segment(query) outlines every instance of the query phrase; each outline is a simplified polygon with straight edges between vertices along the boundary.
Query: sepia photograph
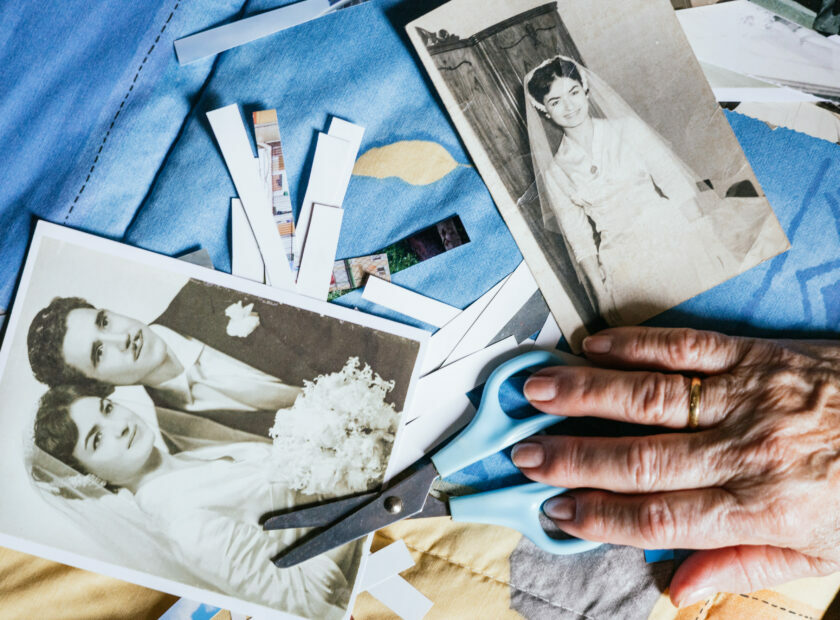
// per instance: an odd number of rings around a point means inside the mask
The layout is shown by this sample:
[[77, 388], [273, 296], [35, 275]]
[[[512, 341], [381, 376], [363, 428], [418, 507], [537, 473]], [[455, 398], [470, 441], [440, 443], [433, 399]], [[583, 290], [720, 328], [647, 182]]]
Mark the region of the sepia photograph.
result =
[[414, 45], [567, 340], [576, 352], [586, 334], [603, 327], [640, 323], [786, 250], [790, 246], [680, 29], [669, 0], [613, 0], [505, 1], [454, 0], [410, 23], [407, 30]]
[[58, 226], [40, 222], [35, 233], [0, 354], [0, 409], [3, 470], [0, 540], [4, 546], [259, 617], [347, 618], [369, 540], [357, 540], [288, 569], [277, 568], [270, 559], [307, 532], [303, 529], [262, 531], [261, 516], [334, 497], [371, 490], [382, 484], [416, 377], [425, 332]]

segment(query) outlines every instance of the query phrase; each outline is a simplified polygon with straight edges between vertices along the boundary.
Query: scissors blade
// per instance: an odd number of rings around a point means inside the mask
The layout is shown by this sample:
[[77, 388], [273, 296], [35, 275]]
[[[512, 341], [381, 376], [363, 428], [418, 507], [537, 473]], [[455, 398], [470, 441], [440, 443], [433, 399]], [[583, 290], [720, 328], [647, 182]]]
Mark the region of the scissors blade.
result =
[[285, 549], [272, 559], [277, 567], [288, 568], [336, 547], [357, 539], [397, 521], [411, 516], [423, 509], [433, 482], [439, 475], [433, 463], [426, 458], [418, 462], [419, 467], [406, 477], [380, 492], [371, 500], [326, 529], [310, 533]]
[[299, 527], [322, 527], [333, 523], [348, 513], [371, 500], [377, 495], [379, 491], [374, 491], [367, 493], [333, 500], [294, 508], [264, 516], [263, 530], [275, 530]]

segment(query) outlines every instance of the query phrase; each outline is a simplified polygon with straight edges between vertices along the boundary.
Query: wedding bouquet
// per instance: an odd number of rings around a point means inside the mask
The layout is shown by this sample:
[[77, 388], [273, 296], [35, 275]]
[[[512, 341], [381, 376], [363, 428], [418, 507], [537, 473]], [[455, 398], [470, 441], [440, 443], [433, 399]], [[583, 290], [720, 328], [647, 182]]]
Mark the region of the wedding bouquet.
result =
[[339, 372], [319, 376], [312, 382], [306, 381], [302, 393], [291, 408], [279, 410], [270, 433], [274, 441], [275, 480], [286, 484], [291, 488], [307, 494], [326, 494], [337, 496], [369, 490], [381, 483], [395, 437], [399, 415], [393, 405], [385, 402], [385, 396], [393, 387], [393, 382], [386, 382], [367, 365], [360, 369], [358, 358], [352, 357]]

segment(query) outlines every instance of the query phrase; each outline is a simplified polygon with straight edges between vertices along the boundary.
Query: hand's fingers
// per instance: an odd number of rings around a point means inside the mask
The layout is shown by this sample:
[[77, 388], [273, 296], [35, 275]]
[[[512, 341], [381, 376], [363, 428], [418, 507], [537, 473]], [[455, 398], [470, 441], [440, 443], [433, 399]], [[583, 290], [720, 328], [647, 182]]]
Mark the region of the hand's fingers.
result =
[[743, 545], [697, 552], [688, 557], [680, 566], [671, 581], [670, 598], [677, 607], [685, 607], [710, 597], [717, 592], [748, 593], [799, 578], [824, 575], [839, 569], [837, 563], [811, 557], [790, 549], [768, 546], [751, 546]]
[[588, 358], [600, 364], [624, 367], [640, 367], [664, 370], [693, 372], [707, 374], [717, 374], [729, 371], [739, 363], [756, 344], [755, 340], [727, 336], [716, 332], [677, 328], [622, 327], [606, 329], [585, 339], [583, 343], [583, 349]]
[[[590, 367], [557, 366], [540, 370], [529, 378], [524, 387], [524, 394], [537, 409], [551, 414], [569, 416], [594, 416], [639, 424], [683, 428], [688, 425], [690, 379], [682, 375], [642, 371], [623, 371]], [[729, 413], [728, 409], [725, 378], [709, 377], [703, 381], [699, 421], [701, 427], [715, 425]]]
[[768, 541], [757, 539], [755, 523], [739, 512], [736, 499], [728, 492], [718, 488], [635, 495], [625, 495], [593, 490], [573, 490], [549, 500], [543, 506], [544, 511], [565, 533], [588, 540], [628, 545], [647, 549], [678, 548], [706, 549], [744, 543], [761, 544]]
[[512, 452], [513, 461], [528, 478], [554, 486], [568, 488], [595, 488], [624, 493], [644, 493], [721, 486], [730, 480], [732, 467], [727, 467], [726, 455], [706, 432], [689, 434], [667, 434], [637, 437], [604, 438], [561, 436], [535, 436], [516, 445]]

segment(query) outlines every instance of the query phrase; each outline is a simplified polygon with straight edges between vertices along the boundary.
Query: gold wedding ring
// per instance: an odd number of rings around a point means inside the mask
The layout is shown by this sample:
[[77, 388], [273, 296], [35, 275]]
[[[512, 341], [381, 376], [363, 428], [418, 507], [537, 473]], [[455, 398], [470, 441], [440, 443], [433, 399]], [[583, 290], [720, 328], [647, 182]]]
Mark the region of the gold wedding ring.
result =
[[689, 394], [689, 405], [688, 428], [697, 428], [699, 424], [699, 412], [701, 400], [701, 379], [698, 377], [692, 377], [691, 380]]

